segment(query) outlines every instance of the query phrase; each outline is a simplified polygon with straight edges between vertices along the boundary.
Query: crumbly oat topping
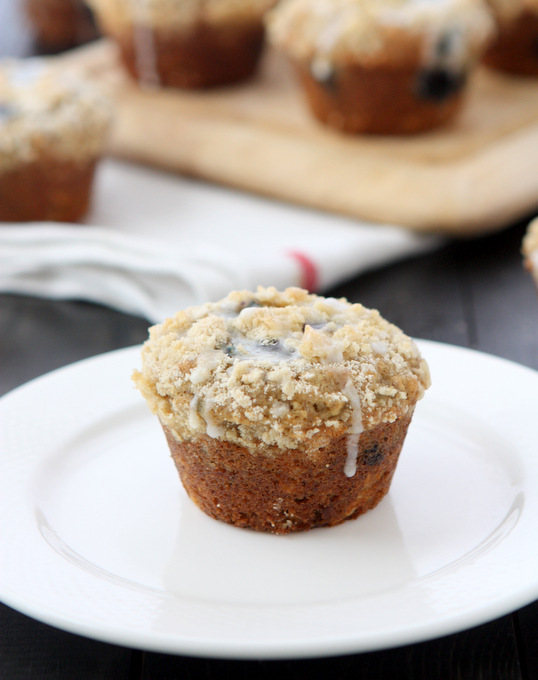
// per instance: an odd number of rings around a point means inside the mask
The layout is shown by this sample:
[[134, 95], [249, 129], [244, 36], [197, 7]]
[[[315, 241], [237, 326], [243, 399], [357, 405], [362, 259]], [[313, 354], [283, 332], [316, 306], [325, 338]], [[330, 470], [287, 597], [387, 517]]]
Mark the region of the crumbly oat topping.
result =
[[276, 0], [87, 0], [99, 19], [110, 25], [127, 27], [133, 24], [148, 26], [171, 27], [183, 27], [202, 21], [215, 22], [260, 20], [269, 8], [275, 4]]
[[296, 287], [280, 292], [273, 288], [259, 288], [255, 293], [244, 291], [232, 293], [222, 301], [184, 310], [150, 330], [150, 336], [142, 351], [142, 369], [133, 374], [134, 381], [152, 410], [178, 440], [191, 440], [203, 435], [236, 443], [258, 451], [303, 447], [311, 453], [329, 443], [335, 436], [356, 435], [380, 423], [392, 422], [410, 411], [429, 385], [429, 371], [414, 342], [395, 326], [384, 320], [377, 311], [339, 299], [318, 297]]
[[73, 160], [93, 158], [101, 152], [112, 115], [111, 103], [90, 84], [58, 72], [43, 59], [36, 58], [23, 60], [6, 59], [0, 62], [0, 170], [9, 168], [20, 163], [30, 162], [44, 155], [50, 154]]
[[364, 64], [387, 63], [404, 63], [418, 60], [429, 65], [435, 57], [445, 56], [448, 49], [450, 60], [458, 62], [459, 68], [475, 61], [493, 35], [494, 23], [484, 0], [282, 0], [269, 14], [267, 18], [270, 40], [293, 58], [305, 62], [324, 60], [334, 65], [347, 63], [351, 58]]

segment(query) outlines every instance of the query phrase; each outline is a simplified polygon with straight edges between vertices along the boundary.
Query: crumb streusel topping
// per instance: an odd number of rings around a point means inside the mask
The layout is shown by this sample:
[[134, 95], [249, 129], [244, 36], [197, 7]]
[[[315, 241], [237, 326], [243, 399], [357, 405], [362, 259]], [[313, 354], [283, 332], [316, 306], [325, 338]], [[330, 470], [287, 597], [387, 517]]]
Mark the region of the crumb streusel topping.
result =
[[389, 63], [405, 63], [418, 60], [427, 65], [440, 56], [453, 62], [452, 66], [460, 68], [475, 60], [493, 34], [494, 22], [484, 0], [282, 0], [268, 15], [267, 22], [271, 41], [295, 59], [306, 63], [323, 59], [334, 65], [344, 64], [352, 58], [364, 64]]
[[273, 288], [260, 288], [255, 292], [234, 292], [221, 301], [187, 309], [151, 329], [149, 338], [142, 349], [142, 370], [134, 372], [133, 379], [154, 413], [179, 441], [196, 439], [201, 435], [232, 442], [259, 451], [303, 447], [311, 454], [337, 436], [348, 435], [356, 440], [362, 431], [381, 423], [392, 422], [412, 409], [430, 383], [428, 367], [414, 342], [399, 329], [382, 318], [378, 312], [344, 300], [317, 296], [298, 288], [290, 288], [280, 292]]
[[260, 20], [268, 9], [274, 5], [277, 0], [87, 0], [88, 4], [93, 8], [97, 15], [112, 25], [128, 27], [135, 23], [144, 26], [154, 26], [174, 28], [188, 26], [203, 21], [218, 23], [232, 20], [237, 21], [245, 21]]
[[60, 73], [42, 59], [34, 58], [22, 60], [6, 59], [0, 63], [0, 171], [22, 163], [30, 162], [46, 154], [73, 160], [92, 158], [101, 153], [105, 137], [112, 118], [112, 106], [108, 99], [91, 84]]

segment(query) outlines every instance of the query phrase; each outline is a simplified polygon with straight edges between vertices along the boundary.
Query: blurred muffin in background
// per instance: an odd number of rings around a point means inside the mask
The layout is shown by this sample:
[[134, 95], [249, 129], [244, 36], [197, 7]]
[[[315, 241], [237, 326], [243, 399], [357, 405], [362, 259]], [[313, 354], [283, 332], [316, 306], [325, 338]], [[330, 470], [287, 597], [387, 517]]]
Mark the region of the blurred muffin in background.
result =
[[97, 37], [98, 33], [90, 10], [85, 4], [83, 0], [24, 0], [24, 10], [36, 40], [40, 47], [48, 52], [60, 51], [83, 44]]
[[538, 0], [488, 0], [497, 23], [498, 33], [496, 38], [484, 56], [484, 62], [488, 65], [499, 70], [514, 74], [534, 76], [538, 76]]
[[494, 22], [484, 0], [446, 0], [442, 2], [426, 2], [422, 0], [283, 0], [268, 15], [269, 38], [293, 63], [314, 116], [324, 123], [345, 132], [356, 133], [362, 132], [388, 134], [415, 133], [433, 128], [451, 119], [460, 109], [469, 76], [493, 35]]
[[255, 73], [264, 43], [264, 15], [276, 0], [86, 0], [93, 9], [100, 29], [118, 44], [124, 64], [132, 76], [143, 85], [185, 88], [204, 88], [234, 83], [247, 79]]
[[531, 273], [538, 289], [538, 218], [531, 222], [527, 230], [523, 243], [522, 250], [524, 258], [524, 263], [527, 270]]
[[108, 100], [92, 86], [81, 79], [59, 74], [42, 59], [0, 60], [0, 221], [76, 221], [83, 217], [89, 207], [95, 170], [103, 151], [112, 116], [112, 107]]

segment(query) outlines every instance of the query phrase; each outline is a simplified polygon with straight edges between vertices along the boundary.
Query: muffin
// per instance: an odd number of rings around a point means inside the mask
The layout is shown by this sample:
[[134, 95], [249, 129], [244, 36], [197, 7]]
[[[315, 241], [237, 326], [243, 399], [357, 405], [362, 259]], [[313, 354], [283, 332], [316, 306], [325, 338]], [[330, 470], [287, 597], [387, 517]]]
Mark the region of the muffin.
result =
[[342, 299], [326, 298], [298, 289], [258, 288], [257, 292], [233, 292], [221, 301], [187, 309], [152, 328], [142, 351], [142, 369], [133, 373], [135, 383], [161, 424], [181, 481], [191, 499], [209, 516], [235, 526], [280, 534], [336, 525], [355, 518], [376, 506], [388, 491], [415, 406], [429, 384], [429, 371], [414, 342], [377, 312]]
[[276, 0], [86, 0], [93, 9], [101, 31], [117, 43], [125, 66], [132, 76], [143, 85], [185, 88], [206, 88], [242, 81], [253, 75], [257, 67], [264, 43], [263, 15]]
[[524, 263], [526, 268], [532, 275], [538, 289], [538, 219], [534, 219], [530, 224], [527, 230], [523, 243], [522, 250], [524, 258]]
[[24, 0], [24, 7], [25, 13], [36, 40], [41, 48], [49, 52], [61, 51], [87, 42], [98, 36], [91, 12], [82, 0]]
[[74, 79], [60, 73], [39, 59], [5, 60], [0, 63], [0, 221], [76, 221], [84, 216], [90, 204], [95, 170], [103, 150], [112, 114], [111, 104], [98, 91], [78, 77]]
[[538, 76], [538, 0], [488, 0], [497, 24], [498, 32], [496, 37], [484, 56], [484, 62], [494, 68], [512, 74]]
[[494, 24], [484, 0], [445, 0], [438, 2], [419, 0], [283, 0], [267, 16], [269, 40], [290, 59], [314, 117], [331, 127], [350, 133], [402, 134], [419, 132], [434, 128], [453, 118], [461, 107], [469, 76], [492, 36]]

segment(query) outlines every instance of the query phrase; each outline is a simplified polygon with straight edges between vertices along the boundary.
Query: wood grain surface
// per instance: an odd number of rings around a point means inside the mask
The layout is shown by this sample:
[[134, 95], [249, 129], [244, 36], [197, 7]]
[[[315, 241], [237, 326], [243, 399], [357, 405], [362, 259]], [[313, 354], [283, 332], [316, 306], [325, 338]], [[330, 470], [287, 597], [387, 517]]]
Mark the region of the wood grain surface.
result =
[[442, 232], [457, 236], [471, 236], [494, 231], [538, 208], [538, 79], [508, 77], [481, 68], [471, 80], [464, 109], [453, 123], [433, 132], [405, 137], [344, 135], [323, 127], [311, 117], [292, 73], [283, 58], [267, 49], [258, 76], [248, 84], [203, 92], [140, 88], [125, 74], [113, 43], [103, 40], [61, 56], [62, 67], [84, 71], [110, 90], [117, 102], [117, 115], [109, 149], [113, 155], [290, 202], [371, 221], [392, 223], [427, 232]]

